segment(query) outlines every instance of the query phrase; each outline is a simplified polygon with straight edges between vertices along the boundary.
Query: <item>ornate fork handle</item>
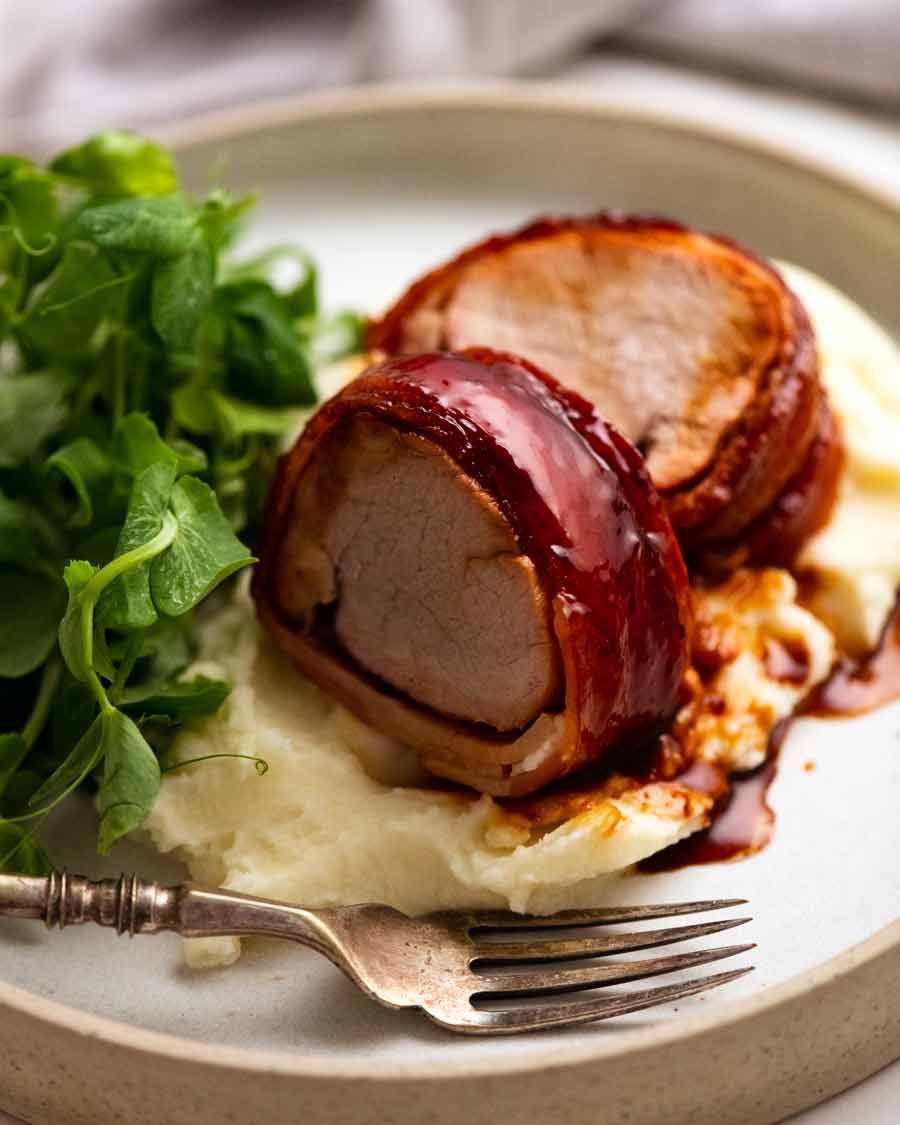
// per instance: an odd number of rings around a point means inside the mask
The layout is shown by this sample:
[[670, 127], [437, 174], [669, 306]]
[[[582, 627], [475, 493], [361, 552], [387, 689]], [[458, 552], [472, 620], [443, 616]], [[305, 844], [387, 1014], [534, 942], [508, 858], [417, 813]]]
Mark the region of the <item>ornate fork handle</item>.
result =
[[172, 931], [184, 937], [239, 935], [264, 935], [292, 939], [315, 949], [337, 962], [334, 946], [324, 921], [330, 911], [315, 912], [281, 903], [222, 890], [209, 890], [188, 885], [167, 886], [126, 875], [116, 880], [94, 881], [62, 870], [45, 877], [0, 874], [0, 915], [42, 920], [49, 928], [92, 923], [115, 929], [120, 935]]

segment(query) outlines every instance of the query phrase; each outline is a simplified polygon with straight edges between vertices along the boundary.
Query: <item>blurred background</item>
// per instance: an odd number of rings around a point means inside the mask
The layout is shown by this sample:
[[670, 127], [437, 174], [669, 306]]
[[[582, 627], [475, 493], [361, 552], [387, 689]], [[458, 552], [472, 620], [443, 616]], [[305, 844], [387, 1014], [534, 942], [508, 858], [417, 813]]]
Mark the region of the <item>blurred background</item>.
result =
[[336, 85], [382, 81], [506, 78], [562, 78], [614, 99], [653, 103], [779, 135], [829, 157], [864, 165], [870, 176], [896, 181], [900, 130], [900, 0], [557, 0], [148, 0], [0, 0], [0, 148], [43, 154], [103, 125], [152, 129], [189, 114]]

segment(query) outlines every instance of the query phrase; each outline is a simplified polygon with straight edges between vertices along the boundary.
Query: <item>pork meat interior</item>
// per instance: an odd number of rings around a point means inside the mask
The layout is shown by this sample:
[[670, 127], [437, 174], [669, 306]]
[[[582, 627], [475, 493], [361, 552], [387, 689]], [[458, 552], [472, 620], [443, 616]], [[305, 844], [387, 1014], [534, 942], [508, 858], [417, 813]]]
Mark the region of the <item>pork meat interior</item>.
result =
[[561, 674], [546, 601], [531, 560], [521, 553], [515, 535], [496, 503], [435, 444], [363, 413], [332, 428], [297, 488], [278, 581], [280, 603], [308, 627], [328, 618], [337, 641], [359, 665], [399, 691], [445, 715], [505, 731], [520, 728], [559, 704]]
[[[417, 281], [382, 319], [370, 325], [368, 344], [389, 354], [483, 346], [512, 351], [546, 369], [597, 406], [642, 452], [685, 548], [730, 543], [764, 514], [805, 467], [816, 433], [832, 432], [821, 419], [823, 399], [811, 326], [802, 306], [774, 269], [730, 241], [689, 230], [668, 221], [601, 215], [583, 219], [542, 219], [512, 234], [492, 237]], [[835, 489], [818, 489], [808, 499], [808, 523], [814, 530], [824, 522]]]
[[675, 708], [686, 661], [687, 577], [675, 536], [638, 453], [585, 403], [536, 369], [506, 356], [480, 351], [458, 356], [435, 354], [384, 363], [363, 374], [317, 413], [279, 468], [270, 497], [254, 590], [261, 619], [303, 672], [375, 727], [414, 746], [430, 771], [495, 795], [523, 795], [630, 740], [637, 742], [659, 729]]

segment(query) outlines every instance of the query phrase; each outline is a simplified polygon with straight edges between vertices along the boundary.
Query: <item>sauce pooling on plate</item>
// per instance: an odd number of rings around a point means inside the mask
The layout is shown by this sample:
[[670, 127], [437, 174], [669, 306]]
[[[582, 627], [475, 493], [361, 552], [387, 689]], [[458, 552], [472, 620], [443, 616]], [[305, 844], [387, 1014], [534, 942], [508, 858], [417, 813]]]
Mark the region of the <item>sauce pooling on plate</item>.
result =
[[898, 600], [886, 625], [877, 650], [860, 661], [843, 660], [839, 663], [830, 677], [812, 695], [803, 709], [803, 713], [819, 717], [836, 717], [863, 714], [900, 698], [900, 600]]
[[713, 812], [711, 826], [643, 860], [638, 869], [647, 872], [661, 872], [694, 865], [744, 858], [761, 850], [770, 842], [774, 829], [775, 815], [767, 800], [768, 791], [776, 772], [776, 760], [773, 756], [754, 771], [732, 778], [727, 796]]
[[[746, 857], [759, 851], [770, 842], [774, 829], [775, 815], [767, 800], [768, 791], [776, 774], [778, 755], [790, 724], [785, 721], [773, 732], [766, 761], [755, 770], [731, 778], [726, 797], [718, 799], [708, 828], [642, 861], [639, 870], [650, 872], [673, 870], [681, 867]], [[848, 717], [869, 712], [900, 698], [900, 603], [899, 599], [885, 627], [878, 649], [860, 661], [842, 660], [828, 679], [815, 689], [798, 713], [821, 718]], [[704, 783], [704, 775], [696, 763], [676, 780], [716, 794]], [[781, 667], [783, 654], [766, 653], [773, 673]], [[809, 772], [811, 763], [803, 767]]]
[[[639, 865], [639, 870], [650, 873], [674, 870], [682, 867], [745, 858], [765, 848], [773, 836], [776, 815], [768, 802], [768, 791], [776, 775], [778, 757], [789, 726], [789, 720], [776, 725], [769, 740], [769, 749], [765, 762], [755, 769], [728, 779], [722, 770], [722, 788], [713, 794], [719, 798], [713, 810], [709, 827], [643, 860]], [[687, 772], [675, 779], [688, 785], [703, 784], [703, 776], [696, 773], [699, 763], [694, 763]]]

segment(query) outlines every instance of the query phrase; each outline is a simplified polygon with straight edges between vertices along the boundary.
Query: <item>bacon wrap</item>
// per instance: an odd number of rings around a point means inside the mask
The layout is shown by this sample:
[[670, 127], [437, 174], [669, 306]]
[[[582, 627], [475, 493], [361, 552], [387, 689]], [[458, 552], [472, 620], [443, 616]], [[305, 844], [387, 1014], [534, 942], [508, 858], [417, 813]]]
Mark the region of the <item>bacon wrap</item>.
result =
[[[785, 561], [828, 519], [840, 468], [840, 440], [820, 382], [813, 330], [805, 310], [774, 268], [729, 239], [699, 233], [665, 219], [604, 213], [581, 218], [545, 217], [511, 233], [492, 236], [416, 281], [384, 316], [368, 325], [367, 346], [391, 355], [484, 345], [513, 351], [544, 367], [592, 403], [641, 450], [684, 550], [701, 558], [710, 548], [722, 556], [751, 526], [754, 561]], [[816, 483], [812, 468], [832, 476]], [[769, 515], [774, 516], [770, 534], [761, 530]]]
[[[430, 771], [489, 794], [525, 795], [622, 745], [637, 744], [661, 729], [675, 710], [686, 662], [690, 606], [685, 564], [668, 518], [637, 451], [584, 400], [526, 361], [482, 348], [457, 355], [428, 354], [376, 364], [320, 408], [290, 452], [281, 459], [269, 498], [253, 589], [261, 621], [302, 672], [370, 724], [412, 746]], [[431, 656], [439, 646], [448, 663], [462, 649], [473, 688], [463, 697]], [[464, 557], [466, 535], [480, 535], [490, 524], [490, 535], [509, 538], [490, 558]], [[431, 598], [430, 572], [439, 586], [444, 573], [463, 575], [459, 596]], [[418, 599], [426, 603], [421, 618], [434, 633], [424, 639], [402, 623]], [[506, 651], [518, 636], [537, 637], [528, 652]], [[477, 602], [488, 588], [496, 621]], [[535, 685], [514, 701], [520, 677]], [[487, 633], [468, 638], [472, 619]], [[470, 621], [464, 610], [473, 597], [477, 612]], [[468, 531], [468, 510], [482, 522]], [[473, 581], [468, 565], [485, 568]], [[505, 681], [507, 665], [522, 672]]]

